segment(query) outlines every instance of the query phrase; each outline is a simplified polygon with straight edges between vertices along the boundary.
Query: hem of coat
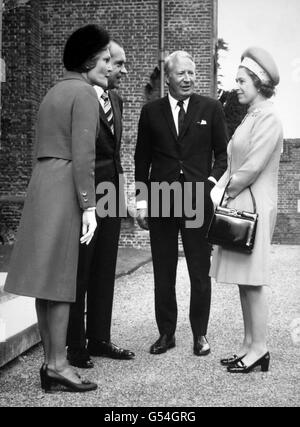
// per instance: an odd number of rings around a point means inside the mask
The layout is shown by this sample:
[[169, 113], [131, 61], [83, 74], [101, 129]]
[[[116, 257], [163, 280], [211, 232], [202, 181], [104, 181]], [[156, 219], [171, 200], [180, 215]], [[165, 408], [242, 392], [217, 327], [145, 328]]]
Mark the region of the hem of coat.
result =
[[31, 293], [27, 293], [20, 291], [15, 290], [11, 290], [7, 289], [4, 287], [4, 291], [7, 293], [14, 295], [20, 296], [27, 297], [44, 300], [56, 302], [75, 303], [75, 299], [73, 298], [64, 297], [56, 298], [49, 296], [35, 294]]
[[211, 278], [213, 278], [215, 280], [216, 284], [227, 284], [239, 286], [249, 286], [258, 287], [265, 286], [270, 287], [270, 284], [264, 283], [246, 283], [236, 282], [221, 280], [217, 280], [215, 277], [211, 276]]

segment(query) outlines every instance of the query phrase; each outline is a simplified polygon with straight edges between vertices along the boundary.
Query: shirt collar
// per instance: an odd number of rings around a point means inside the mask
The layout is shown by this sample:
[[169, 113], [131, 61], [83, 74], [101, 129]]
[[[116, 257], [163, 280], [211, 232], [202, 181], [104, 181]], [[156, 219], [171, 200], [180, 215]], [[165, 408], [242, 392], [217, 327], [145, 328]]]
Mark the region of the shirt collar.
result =
[[[178, 105], [177, 106], [178, 101], [169, 93], [168, 92], [168, 96], [172, 111], [173, 110], [175, 110]], [[186, 112], [189, 104], [190, 97], [189, 97], [183, 101], [183, 106], [185, 110]]]
[[100, 102], [101, 98], [102, 94], [103, 94], [104, 90], [102, 87], [95, 85], [93, 86], [97, 94], [98, 99]]

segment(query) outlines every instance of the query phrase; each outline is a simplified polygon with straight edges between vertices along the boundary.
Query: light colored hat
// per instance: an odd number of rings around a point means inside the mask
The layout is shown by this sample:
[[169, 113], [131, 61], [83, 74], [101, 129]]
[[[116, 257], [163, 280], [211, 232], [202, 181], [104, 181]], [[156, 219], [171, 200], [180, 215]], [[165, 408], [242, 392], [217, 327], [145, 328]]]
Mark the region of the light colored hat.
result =
[[280, 80], [279, 71], [277, 66], [272, 56], [265, 49], [258, 47], [250, 47], [245, 50], [241, 57], [241, 62], [240, 66], [246, 67], [255, 74], [264, 83], [270, 83], [270, 79], [274, 86], [278, 84]]

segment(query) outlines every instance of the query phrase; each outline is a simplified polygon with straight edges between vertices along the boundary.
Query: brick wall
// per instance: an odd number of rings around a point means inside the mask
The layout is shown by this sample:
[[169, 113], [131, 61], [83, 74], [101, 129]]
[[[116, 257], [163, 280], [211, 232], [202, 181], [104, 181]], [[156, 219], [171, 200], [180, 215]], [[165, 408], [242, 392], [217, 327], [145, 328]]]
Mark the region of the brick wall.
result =
[[[40, 100], [40, 39], [39, 2], [35, 0], [31, 1], [10, 0], [5, 2], [5, 7], [3, 12], [2, 49], [2, 54], [6, 67], [6, 81], [1, 86], [2, 109], [1, 120], [0, 177], [0, 195], [2, 199], [8, 196], [9, 201], [12, 197], [25, 195], [32, 168], [33, 162], [34, 127], [36, 114]], [[2, 201], [0, 205], [0, 227], [9, 229], [17, 227], [23, 203], [11, 203]]]
[[281, 158], [279, 180], [279, 187], [278, 212], [277, 223], [273, 239], [274, 243], [289, 244], [300, 244], [300, 139], [293, 140], [285, 140], [284, 149]]

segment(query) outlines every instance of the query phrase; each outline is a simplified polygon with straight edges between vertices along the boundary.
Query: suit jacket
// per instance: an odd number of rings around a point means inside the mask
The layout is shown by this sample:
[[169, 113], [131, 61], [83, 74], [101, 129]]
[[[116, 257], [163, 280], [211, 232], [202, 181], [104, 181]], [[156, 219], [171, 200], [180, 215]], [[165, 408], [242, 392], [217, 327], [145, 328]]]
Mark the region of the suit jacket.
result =
[[95, 185], [94, 181], [95, 157], [95, 144], [96, 136], [99, 130], [99, 104], [95, 90], [79, 73], [73, 72], [67, 72], [64, 78], [53, 87], [49, 91], [44, 98], [39, 109], [37, 121], [37, 158], [59, 158], [68, 160], [72, 160], [72, 167], [75, 186], [81, 208], [84, 209], [95, 205]]
[[[217, 180], [222, 176], [227, 166], [227, 131], [222, 107], [219, 102], [211, 98], [193, 94], [190, 99], [181, 134], [177, 136], [175, 125], [168, 97], [154, 101], [145, 105], [142, 110], [139, 123], [137, 143], [135, 157], [135, 180], [146, 184], [156, 181], [160, 182], [165, 181], [170, 183], [178, 180], [182, 170], [186, 182], [207, 182], [207, 177], [212, 176]], [[214, 162], [211, 161], [214, 154]]]
[[95, 175], [95, 179], [96, 185], [101, 182], [106, 181], [110, 181], [114, 178], [123, 173], [120, 157], [120, 150], [122, 134], [122, 123], [123, 101], [117, 93], [113, 91], [109, 91], [109, 96], [113, 112], [114, 122], [114, 133], [112, 133], [103, 109], [100, 104], [100, 130], [96, 142], [96, 152]]

